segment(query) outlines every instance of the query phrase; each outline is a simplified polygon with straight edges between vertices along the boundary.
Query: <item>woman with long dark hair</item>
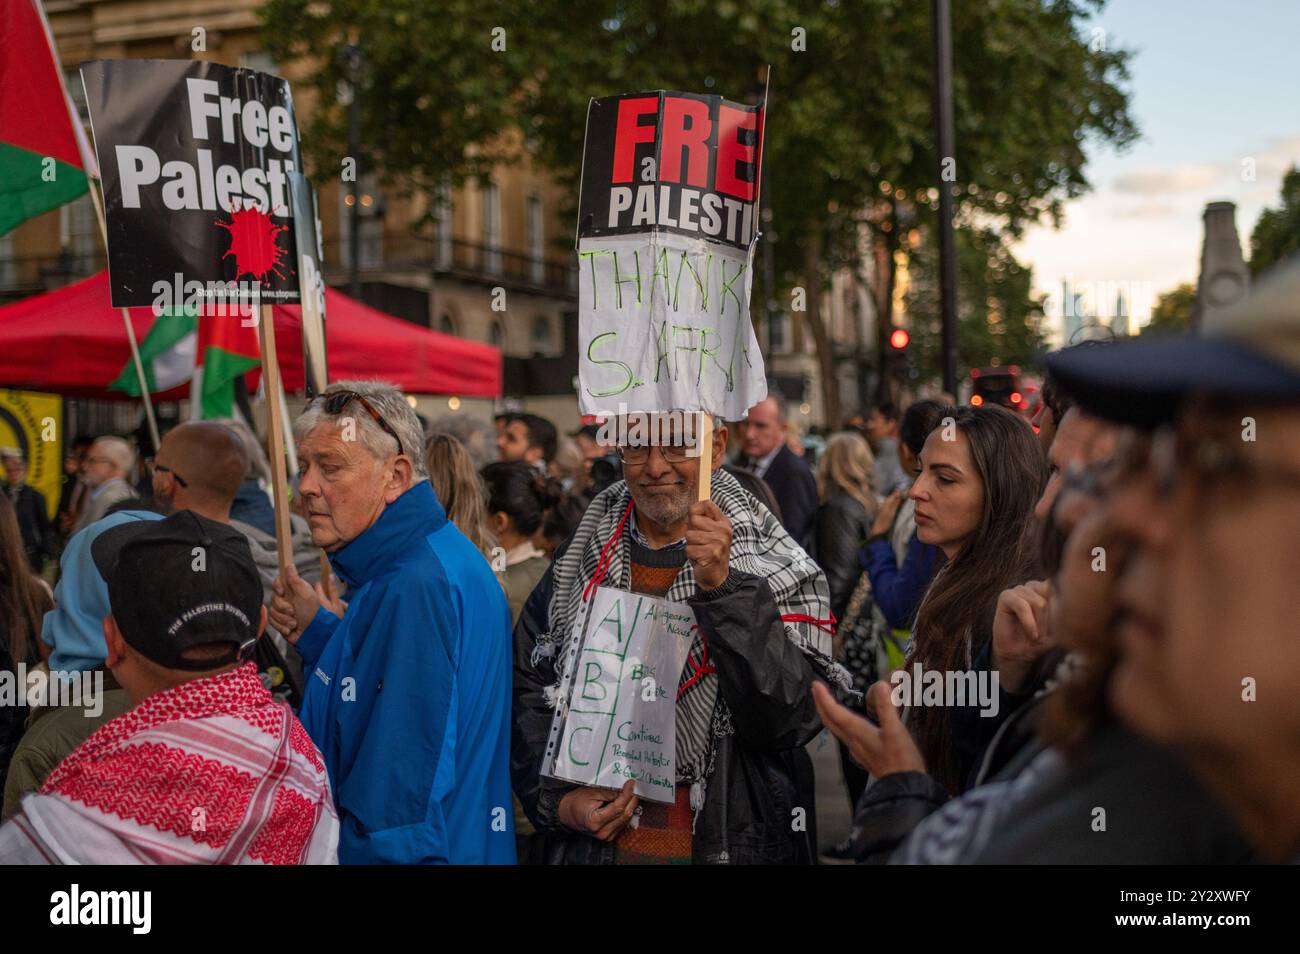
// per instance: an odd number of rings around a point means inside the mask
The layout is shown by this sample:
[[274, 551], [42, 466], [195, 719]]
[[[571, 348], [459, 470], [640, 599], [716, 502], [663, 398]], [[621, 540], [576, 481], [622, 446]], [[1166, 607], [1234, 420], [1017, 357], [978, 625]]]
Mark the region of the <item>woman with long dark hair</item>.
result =
[[[974, 658], [990, 638], [999, 593], [1035, 577], [1039, 541], [1032, 512], [1047, 479], [1047, 462], [1029, 424], [1022, 418], [998, 406], [963, 407], [954, 408], [929, 435], [921, 453], [921, 472], [912, 488], [918, 539], [941, 549], [948, 560], [930, 586], [918, 610], [906, 666], [910, 674], [918, 662], [924, 672], [970, 671]], [[949, 708], [912, 704], [906, 722], [931, 774], [951, 792], [961, 791], [965, 772], [953, 743]]]
[[559, 503], [562, 493], [557, 482], [539, 474], [535, 468], [520, 461], [490, 463], [481, 472], [487, 496], [487, 510], [489, 525], [504, 551], [503, 580], [512, 617], [512, 624], [518, 620], [524, 604], [550, 564], [545, 552], [535, 545], [532, 538], [542, 525], [548, 511]]
[[[15, 511], [7, 496], [0, 494], [0, 624], [3, 628], [0, 639], [0, 665], [18, 677], [18, 664], [35, 665], [41, 658], [38, 641], [43, 616], [53, 605], [48, 586], [32, 574]], [[0, 785], [7, 773], [12, 753], [23, 733], [27, 712], [25, 704], [0, 706]]]

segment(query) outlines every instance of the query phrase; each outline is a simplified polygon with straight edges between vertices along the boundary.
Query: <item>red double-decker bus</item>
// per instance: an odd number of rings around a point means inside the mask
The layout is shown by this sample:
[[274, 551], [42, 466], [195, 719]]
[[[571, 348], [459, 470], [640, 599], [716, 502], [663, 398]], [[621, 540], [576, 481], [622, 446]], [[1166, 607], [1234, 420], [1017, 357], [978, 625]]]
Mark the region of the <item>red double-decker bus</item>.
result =
[[1027, 411], [1028, 402], [1018, 365], [971, 369], [972, 387], [970, 405], [981, 406], [987, 404], [998, 404], [1020, 413]]

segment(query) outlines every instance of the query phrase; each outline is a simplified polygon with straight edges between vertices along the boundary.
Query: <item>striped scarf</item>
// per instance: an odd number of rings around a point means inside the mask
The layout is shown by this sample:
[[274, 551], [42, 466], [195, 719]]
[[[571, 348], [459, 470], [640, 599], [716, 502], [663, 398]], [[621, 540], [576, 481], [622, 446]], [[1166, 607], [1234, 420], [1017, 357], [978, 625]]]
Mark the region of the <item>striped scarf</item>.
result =
[[[761, 502], [744, 490], [730, 474], [718, 469], [712, 476], [711, 497], [732, 523], [730, 568], [765, 579], [784, 619], [785, 636], [806, 654], [821, 674], [846, 689], [852, 681], [846, 671], [831, 660], [831, 632], [812, 623], [831, 619], [827, 581], [821, 571]], [[629, 590], [631, 537], [624, 523], [633, 497], [625, 482], [619, 481], [594, 498], [563, 554], [553, 562], [553, 587], [549, 609], [549, 631], [539, 637], [533, 652], [534, 667], [544, 658], [555, 659], [556, 682], [546, 691], [549, 704], [557, 707], [567, 668], [577, 656], [579, 635], [574, 628], [585, 607], [584, 591], [597, 572], [602, 552], [623, 524], [615, 545], [608, 548], [601, 585]], [[732, 734], [730, 714], [713, 676], [697, 679], [677, 698], [676, 723], [679, 782], [699, 783], [692, 791], [691, 807], [699, 811], [716, 748], [714, 739]], [[697, 594], [692, 565], [687, 561], [665, 597], [683, 603]], [[692, 658], [702, 658], [702, 636], [697, 630], [691, 650]]]

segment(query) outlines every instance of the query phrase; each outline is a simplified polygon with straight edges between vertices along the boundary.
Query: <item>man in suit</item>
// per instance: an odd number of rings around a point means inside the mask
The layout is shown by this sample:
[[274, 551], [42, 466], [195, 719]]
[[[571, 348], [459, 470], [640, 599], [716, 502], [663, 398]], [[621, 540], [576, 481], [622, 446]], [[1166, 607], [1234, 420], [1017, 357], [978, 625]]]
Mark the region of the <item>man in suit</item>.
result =
[[106, 436], [95, 441], [87, 455], [85, 477], [90, 490], [79, 517], [73, 528], [74, 533], [103, 517], [114, 504], [137, 496], [128, 481], [135, 463], [135, 453], [129, 443], [120, 437]]
[[45, 558], [55, 554], [53, 531], [48, 518], [45, 496], [26, 484], [27, 464], [20, 450], [13, 448], [2, 448], [0, 454], [3, 458], [6, 478], [6, 492], [14, 506], [26, 553], [33, 572], [39, 575], [43, 569]]
[[742, 454], [738, 463], [766, 481], [780, 505], [784, 527], [793, 539], [806, 550], [810, 547], [814, 518], [818, 503], [816, 483], [807, 463], [787, 447], [788, 424], [786, 400], [778, 394], [770, 393], [768, 397], [749, 410], [741, 446]]

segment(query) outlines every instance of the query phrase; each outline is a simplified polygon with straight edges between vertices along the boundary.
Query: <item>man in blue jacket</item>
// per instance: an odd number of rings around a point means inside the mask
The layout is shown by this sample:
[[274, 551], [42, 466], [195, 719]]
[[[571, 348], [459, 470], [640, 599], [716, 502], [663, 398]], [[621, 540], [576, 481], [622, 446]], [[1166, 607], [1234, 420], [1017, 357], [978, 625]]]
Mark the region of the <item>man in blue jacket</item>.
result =
[[399, 390], [381, 382], [337, 382], [312, 401], [295, 424], [301, 475], [298, 491], [316, 543], [328, 552], [335, 574], [349, 586], [345, 616], [327, 610], [323, 592], [302, 581], [290, 565], [276, 585], [271, 617], [302, 654], [307, 685], [300, 718], [326, 761], [341, 821], [340, 863], [515, 863], [515, 848], [509, 768], [511, 685], [511, 626], [503, 590], [482, 555], [448, 519], [426, 477], [421, 425]]

